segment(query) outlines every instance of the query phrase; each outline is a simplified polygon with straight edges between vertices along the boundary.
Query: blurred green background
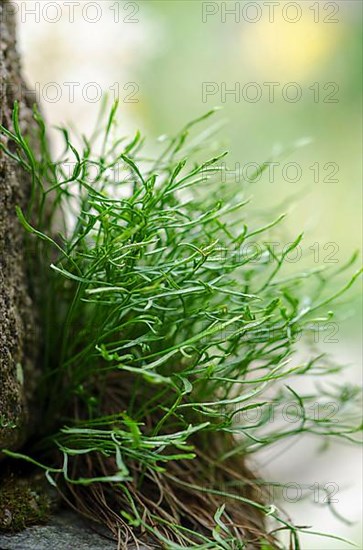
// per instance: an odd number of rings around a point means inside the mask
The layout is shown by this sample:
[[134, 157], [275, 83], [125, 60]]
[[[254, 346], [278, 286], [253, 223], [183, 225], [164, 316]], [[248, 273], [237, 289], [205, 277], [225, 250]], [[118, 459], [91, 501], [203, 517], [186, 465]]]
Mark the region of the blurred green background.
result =
[[[241, 181], [254, 203], [271, 220], [273, 207], [282, 203], [289, 215], [284, 225], [285, 243], [305, 231], [303, 250], [307, 263], [314, 262], [318, 250], [320, 264], [335, 260], [341, 266], [362, 243], [362, 2], [348, 0], [332, 2], [319, 1], [283, 2], [204, 2], [196, 0], [150, 0], [135, 2], [78, 2], [71, 23], [68, 8], [59, 0], [63, 15], [55, 22], [56, 11], [41, 12], [39, 20], [23, 11], [24, 5], [30, 10], [36, 2], [19, 2], [20, 40], [28, 82], [38, 89], [43, 110], [52, 124], [71, 122], [86, 132], [94, 126], [98, 101], [90, 101], [84, 91], [91, 81], [112, 97], [118, 95], [121, 103], [120, 121], [124, 134], [140, 128], [147, 136], [149, 142], [161, 134], [173, 134], [187, 122], [216, 106], [224, 108], [215, 119], [226, 123], [219, 133], [221, 146], [230, 149], [229, 168], [246, 170], [246, 165], [276, 159], [273, 181], [269, 181], [272, 170], [264, 172], [258, 181]], [[336, 481], [340, 486], [338, 509], [346, 517], [359, 521], [361, 507], [361, 454], [355, 449], [342, 449], [338, 446], [322, 457], [313, 454], [307, 465], [305, 441], [267, 466], [266, 475], [286, 481], [292, 481], [297, 471], [311, 483], [319, 480]], [[330, 346], [328, 351], [339, 360], [356, 365], [347, 377], [361, 381], [361, 299], [356, 287], [349, 318], [339, 332], [339, 343]], [[358, 524], [350, 528], [324, 509], [303, 502], [286, 506], [289, 512], [302, 523], [354, 539], [362, 548], [362, 539]], [[309, 550], [342, 549], [342, 542], [305, 538], [303, 547]], [[49, 82], [60, 86], [61, 96], [53, 102]], [[73, 101], [66, 86], [68, 82], [79, 82]], [[240, 95], [222, 92], [240, 89]]]

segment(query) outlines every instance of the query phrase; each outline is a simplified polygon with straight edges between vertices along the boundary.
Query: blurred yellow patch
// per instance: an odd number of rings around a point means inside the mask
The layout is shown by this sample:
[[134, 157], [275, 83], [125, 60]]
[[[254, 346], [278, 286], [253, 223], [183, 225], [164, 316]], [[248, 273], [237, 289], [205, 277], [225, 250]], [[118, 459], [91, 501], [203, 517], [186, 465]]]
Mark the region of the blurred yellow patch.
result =
[[256, 71], [273, 80], [284, 80], [295, 79], [304, 80], [326, 59], [333, 56], [342, 36], [342, 22], [329, 24], [323, 22], [315, 23], [313, 13], [304, 7], [300, 21], [293, 23], [284, 20], [281, 13], [276, 13], [274, 22], [270, 23], [266, 17], [255, 25], [248, 24], [243, 26], [242, 37], [242, 54], [253, 66]]

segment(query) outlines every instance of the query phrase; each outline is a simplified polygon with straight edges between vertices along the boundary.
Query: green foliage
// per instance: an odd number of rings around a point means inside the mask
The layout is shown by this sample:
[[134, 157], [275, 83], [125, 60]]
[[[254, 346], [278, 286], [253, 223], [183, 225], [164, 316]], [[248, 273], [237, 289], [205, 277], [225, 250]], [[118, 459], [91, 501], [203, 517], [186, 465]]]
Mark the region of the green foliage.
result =
[[[150, 158], [139, 133], [130, 141], [119, 137], [114, 106], [102, 132], [100, 120], [91, 139], [81, 138], [77, 147], [66, 129], [60, 129], [65, 144], [62, 158], [53, 162], [47, 143], [45, 125], [39, 113], [33, 113], [39, 129], [36, 154], [20, 131], [17, 107], [14, 112], [13, 130], [1, 130], [17, 147], [4, 150], [32, 176], [32, 193], [27, 212], [18, 211], [19, 219], [26, 231], [34, 295], [38, 296], [44, 337], [43, 376], [38, 397], [43, 409], [41, 435], [29, 460], [45, 468], [50, 483], [89, 487], [96, 483], [112, 484], [122, 492], [127, 506], [120, 512], [125, 522], [136, 529], [142, 526], [168, 548], [245, 548], [231, 529], [223, 504], [215, 510], [213, 530], [209, 537], [180, 525], [167, 525], [176, 538], [167, 540], [158, 526], [168, 522], [160, 516], [152, 515], [153, 524], [143, 519], [136, 496], [129, 490], [135, 462], [147, 478], [154, 474], [170, 476], [169, 464], [198, 460], [198, 448], [208, 453], [209, 440], [233, 436], [234, 444], [220, 450], [217, 460], [222, 464], [233, 457], [248, 455], [284, 439], [311, 433], [325, 441], [330, 436], [353, 442], [359, 429], [355, 408], [359, 395], [355, 388], [328, 381], [339, 369], [322, 354], [312, 352], [308, 361], [294, 359], [298, 341], [309, 343], [315, 330], [334, 317], [328, 306], [352, 285], [358, 273], [338, 292], [329, 295], [329, 281], [343, 270], [304, 270], [294, 276], [284, 273], [284, 258], [300, 245], [302, 234], [287, 247], [276, 250], [262, 240], [271, 235], [282, 216], [267, 224], [257, 225], [243, 187], [222, 177], [224, 153], [200, 162], [193, 161], [208, 148], [206, 132], [191, 138], [197, 124], [210, 117], [212, 112], [186, 126], [175, 138], [162, 140], [160, 154]], [[273, 506], [264, 505], [221, 487], [196, 485], [192, 488], [254, 507], [276, 526], [292, 530], [291, 547], [299, 548], [297, 529]], [[85, 456], [111, 458], [116, 466], [114, 472], [87, 476], [74, 474], [74, 459]], [[340, 417], [312, 413], [312, 404], [321, 408], [334, 401]], [[292, 422], [271, 422], [291, 402], [296, 419]], [[301, 380], [307, 376], [320, 380], [318, 391], [305, 390]], [[50, 463], [54, 448], [63, 456], [61, 467]], [[264, 252], [257, 257], [253, 244], [257, 242]], [[250, 422], [252, 410], [257, 420]]]

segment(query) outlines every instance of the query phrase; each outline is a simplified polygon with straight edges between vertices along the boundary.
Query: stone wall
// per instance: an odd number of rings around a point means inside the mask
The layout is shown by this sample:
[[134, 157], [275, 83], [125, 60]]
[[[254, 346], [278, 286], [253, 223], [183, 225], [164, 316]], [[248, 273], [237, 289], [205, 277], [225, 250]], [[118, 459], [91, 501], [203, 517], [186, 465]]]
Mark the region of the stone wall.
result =
[[[17, 219], [15, 208], [16, 204], [26, 208], [31, 186], [30, 178], [22, 171], [0, 149], [0, 448], [18, 448], [24, 441], [30, 428], [31, 420], [29, 410], [36, 383], [36, 359], [37, 355], [36, 318], [28, 287], [26, 259], [24, 253], [24, 231]], [[11, 119], [14, 101], [19, 100], [21, 119], [21, 126], [24, 131], [28, 131], [31, 124], [31, 107], [21, 75], [19, 56], [16, 49], [15, 28], [15, 16], [10, 3], [6, 0], [0, 0], [0, 121], [3, 126], [11, 129]], [[14, 146], [2, 137], [2, 144], [11, 150]]]

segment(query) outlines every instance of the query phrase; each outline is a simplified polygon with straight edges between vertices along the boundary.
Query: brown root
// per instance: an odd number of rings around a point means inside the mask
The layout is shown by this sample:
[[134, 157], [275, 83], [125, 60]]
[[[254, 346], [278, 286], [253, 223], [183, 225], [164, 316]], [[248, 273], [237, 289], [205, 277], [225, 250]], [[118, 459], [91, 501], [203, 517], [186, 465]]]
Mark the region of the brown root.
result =
[[[127, 548], [131, 542], [149, 544], [153, 541], [160, 547], [168, 548], [167, 541], [186, 546], [213, 539], [213, 530], [216, 526], [215, 515], [219, 507], [225, 506], [221, 519], [228, 530], [228, 537], [245, 544], [250, 549], [262, 548], [262, 543], [268, 541], [271, 547], [276, 547], [276, 542], [266, 529], [263, 509], [265, 497], [257, 480], [246, 465], [243, 457], [232, 457], [221, 462], [220, 457], [225, 452], [233, 449], [236, 443], [232, 435], [223, 432], [195, 435], [191, 442], [194, 446], [195, 458], [169, 461], [162, 471], [146, 467], [136, 461], [127, 461], [131, 480], [122, 483], [94, 482], [87, 484], [65, 483], [61, 489], [63, 496], [71, 506], [84, 516], [107, 527], [119, 543], [119, 548]], [[118, 472], [115, 458], [94, 452], [70, 457], [68, 473], [71, 479], [108, 477]], [[130, 394], [129, 382], [119, 376], [111, 375], [106, 383], [102, 384], [100, 414], [107, 415], [118, 413], [126, 409], [127, 398]], [[145, 429], [155, 426], [162, 414], [156, 412], [154, 417], [145, 419]], [[72, 414], [82, 420], [82, 407], [77, 400]], [[226, 536], [222, 529], [220, 536]]]

